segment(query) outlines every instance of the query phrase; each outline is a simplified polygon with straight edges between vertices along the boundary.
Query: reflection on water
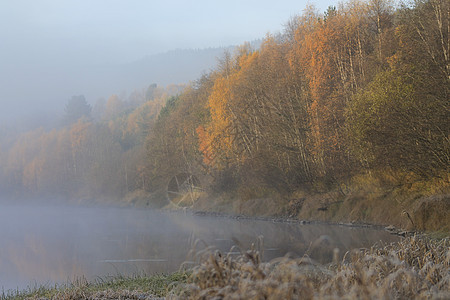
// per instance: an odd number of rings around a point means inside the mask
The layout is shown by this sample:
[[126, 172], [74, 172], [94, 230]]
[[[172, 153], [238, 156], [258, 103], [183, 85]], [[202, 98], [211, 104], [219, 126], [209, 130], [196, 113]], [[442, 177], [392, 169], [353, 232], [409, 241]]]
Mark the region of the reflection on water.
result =
[[41, 206], [0, 206], [0, 288], [8, 289], [25, 288], [30, 285], [59, 283], [83, 277], [89, 280], [115, 274], [130, 275], [143, 272], [148, 274], [174, 272], [184, 262], [189, 260], [188, 254], [197, 240], [201, 240], [202, 245], [214, 246], [224, 251], [230, 250], [234, 246], [250, 248], [260, 235], [264, 237], [263, 251], [264, 259], [268, 260], [288, 254], [298, 256], [309, 254], [312, 258], [324, 263], [328, 262], [335, 248], [339, 248], [341, 254], [352, 248], [369, 247], [378, 241], [391, 242], [399, 239], [381, 230], [322, 225], [305, 225], [249, 220], [239, 220], [224, 218], [200, 217], [177, 213], [167, 213], [145, 210], [126, 209]]

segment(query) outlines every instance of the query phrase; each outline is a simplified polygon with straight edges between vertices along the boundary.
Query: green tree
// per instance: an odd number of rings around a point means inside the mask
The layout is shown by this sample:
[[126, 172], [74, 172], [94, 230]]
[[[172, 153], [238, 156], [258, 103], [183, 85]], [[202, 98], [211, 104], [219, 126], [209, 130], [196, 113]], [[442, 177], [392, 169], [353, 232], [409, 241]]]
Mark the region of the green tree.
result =
[[92, 108], [91, 107], [87, 102], [84, 96], [82, 95], [78, 95], [80, 96], [72, 96], [72, 97], [67, 103], [65, 109], [65, 115], [63, 121], [64, 125], [70, 125], [77, 122], [81, 117], [84, 117], [89, 119], [91, 116], [91, 112]]
[[347, 112], [347, 120], [354, 151], [362, 162], [368, 167], [377, 169], [390, 168], [397, 170], [410, 171], [423, 176], [435, 175], [449, 166], [449, 155], [448, 126], [443, 115], [441, 103], [431, 98], [425, 98], [416, 90], [417, 80], [390, 71], [378, 74], [374, 80], [367, 88], [356, 95]]

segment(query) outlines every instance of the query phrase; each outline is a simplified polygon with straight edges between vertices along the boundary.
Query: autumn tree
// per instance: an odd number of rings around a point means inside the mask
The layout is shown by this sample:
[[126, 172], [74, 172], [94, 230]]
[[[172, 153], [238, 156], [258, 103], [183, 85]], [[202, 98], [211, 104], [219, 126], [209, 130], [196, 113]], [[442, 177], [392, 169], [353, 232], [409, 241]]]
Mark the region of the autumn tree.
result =
[[111, 95], [108, 99], [105, 105], [105, 111], [103, 116], [104, 120], [106, 120], [110, 121], [114, 119], [120, 115], [123, 111], [125, 105], [118, 95]]
[[291, 57], [292, 67], [297, 68], [304, 74], [307, 80], [310, 99], [308, 109], [310, 117], [310, 150], [313, 154], [318, 175], [323, 176], [329, 176], [337, 173], [333, 169], [339, 166], [345, 166], [345, 157], [343, 149], [344, 145], [342, 136], [343, 118], [343, 109], [345, 105], [345, 99], [339, 92], [339, 63], [343, 62], [341, 55], [346, 55], [345, 48], [341, 47], [339, 27], [334, 26], [342, 20], [336, 12], [330, 11], [326, 20], [318, 16], [314, 16], [312, 12], [304, 17], [305, 21], [301, 24], [296, 33], [296, 42], [292, 50]]
[[97, 197], [109, 197], [113, 199], [121, 199], [126, 193], [126, 176], [125, 171], [122, 167], [121, 161], [123, 153], [121, 146], [114, 138], [112, 133], [106, 124], [95, 124], [90, 127], [84, 142], [86, 151], [83, 155], [83, 159], [87, 165], [85, 167], [83, 176], [82, 187], [78, 190], [84, 192], [84, 196]]
[[139, 167], [144, 171], [139, 176], [146, 179], [146, 190], [150, 191], [157, 194], [163, 194], [170, 179], [174, 176], [183, 172], [200, 175], [205, 173], [205, 169], [202, 160], [202, 156], [200, 153], [197, 132], [198, 127], [206, 122], [209, 117], [206, 106], [212, 85], [211, 77], [205, 75], [185, 89], [182, 95], [169, 98], [164, 106], [161, 110], [156, 121], [149, 131], [146, 142], [147, 152], [146, 164]]
[[384, 53], [384, 40], [386, 40], [386, 31], [392, 28], [393, 16], [393, 5], [391, 0], [369, 0], [367, 4], [367, 14], [370, 21], [369, 26], [370, 24], [376, 36], [377, 44], [376, 49], [378, 61], [382, 63], [384, 59], [389, 53]]

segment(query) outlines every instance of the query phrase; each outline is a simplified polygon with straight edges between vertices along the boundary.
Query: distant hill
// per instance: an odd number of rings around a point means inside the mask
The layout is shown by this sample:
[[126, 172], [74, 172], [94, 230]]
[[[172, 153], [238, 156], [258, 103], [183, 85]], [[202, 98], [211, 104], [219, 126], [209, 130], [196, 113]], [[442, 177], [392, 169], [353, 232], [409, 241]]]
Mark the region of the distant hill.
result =
[[190, 49], [179, 49], [153, 55], [150, 55], [131, 63], [119, 66], [118, 71], [125, 76], [130, 83], [136, 85], [154, 82], [163, 85], [174, 83], [187, 83], [200, 77], [203, 73], [207, 73], [217, 65], [217, 59], [224, 55], [225, 50], [232, 50], [234, 47], [228, 47], [224, 48]]
[[[146, 88], [149, 84], [154, 83], [163, 86], [170, 84], [177, 84], [188, 83], [197, 79], [204, 73], [208, 73], [218, 65], [218, 59], [223, 57], [225, 51], [233, 52], [237, 45], [232, 46], [200, 49], [178, 49], [158, 54], [148, 55], [138, 60], [128, 63], [122, 64], [97, 66], [90, 81], [93, 89], [100, 89], [100, 85], [105, 85], [101, 88], [104, 92], [95, 92], [97, 98], [100, 96], [106, 97], [113, 93], [128, 92], [142, 88]], [[249, 43], [254, 50], [260, 47], [262, 40], [256, 40]], [[92, 96], [87, 93], [86, 98], [92, 100]]]
[[188, 83], [199, 78], [204, 73], [210, 72], [217, 64], [217, 60], [222, 56], [226, 50], [231, 50], [235, 47], [198, 49], [179, 49], [170, 51], [163, 53], [145, 56], [141, 59], [128, 63], [96, 66], [89, 74], [90, 79], [88, 83], [89, 88], [92, 92], [87, 91], [85, 95], [87, 99], [97, 98], [102, 96], [107, 97], [111, 94], [115, 93], [130, 92], [137, 89], [146, 88], [149, 84], [154, 83], [164, 86], [170, 84]]

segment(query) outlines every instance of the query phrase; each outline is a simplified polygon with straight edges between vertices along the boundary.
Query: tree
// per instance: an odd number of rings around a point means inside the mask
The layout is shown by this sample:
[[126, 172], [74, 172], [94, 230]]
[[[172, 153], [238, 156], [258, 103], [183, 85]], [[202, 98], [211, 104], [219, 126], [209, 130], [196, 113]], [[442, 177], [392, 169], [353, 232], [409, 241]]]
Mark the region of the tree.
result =
[[348, 124], [353, 142], [354, 151], [365, 164], [372, 169], [378, 169], [389, 168], [413, 172], [425, 176], [436, 175], [442, 170], [446, 170], [450, 162], [449, 157], [449, 142], [445, 132], [449, 129], [439, 103], [436, 99], [423, 99], [422, 95], [416, 90], [417, 82], [409, 77], [391, 71], [378, 74], [374, 81], [363, 91], [356, 95], [348, 111]]
[[157, 88], [157, 84], [153, 83], [154, 84], [150, 84], [145, 93], [145, 100], [148, 101], [154, 99], [155, 95], [155, 92]]
[[109, 120], [113, 120], [116, 118], [122, 113], [124, 108], [124, 104], [122, 100], [117, 95], [113, 95], [108, 98], [108, 99], [106, 103], [104, 115], [104, 120], [111, 121]]
[[379, 62], [383, 62], [386, 55], [383, 51], [383, 42], [384, 36], [386, 29], [392, 27], [393, 8], [391, 0], [368, 0], [368, 16], [372, 23], [377, 37], [378, 43], [377, 47], [378, 57]]
[[91, 107], [87, 102], [84, 96], [80, 95], [81, 96], [72, 96], [72, 97], [67, 103], [65, 109], [65, 115], [63, 121], [64, 125], [70, 125], [77, 122], [80, 118], [84, 117], [88, 119], [91, 117], [91, 112], [92, 108]]

